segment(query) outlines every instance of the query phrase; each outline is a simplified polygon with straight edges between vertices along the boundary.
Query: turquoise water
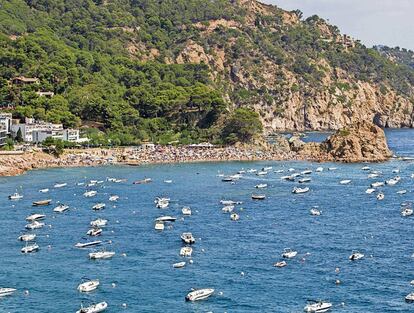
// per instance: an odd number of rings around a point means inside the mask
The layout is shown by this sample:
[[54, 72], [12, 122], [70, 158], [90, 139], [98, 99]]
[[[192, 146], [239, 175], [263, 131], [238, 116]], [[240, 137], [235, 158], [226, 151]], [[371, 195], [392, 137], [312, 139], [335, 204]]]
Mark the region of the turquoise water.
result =
[[[166, 165], [135, 167], [113, 167], [37, 170], [18, 177], [0, 178], [0, 231], [1, 235], [0, 286], [18, 288], [13, 296], [0, 299], [0, 312], [75, 312], [81, 304], [107, 300], [110, 312], [301, 312], [307, 299], [320, 298], [334, 302], [333, 312], [413, 312], [414, 305], [406, 304], [403, 297], [414, 290], [409, 283], [414, 277], [414, 266], [412, 236], [414, 218], [401, 218], [400, 202], [414, 200], [412, 191], [414, 164], [410, 162], [391, 161], [383, 164], [370, 164], [371, 168], [385, 173], [378, 181], [395, 177], [394, 169], [400, 169], [401, 183], [382, 187], [386, 199], [377, 202], [375, 194], [368, 195], [364, 192], [371, 182], [361, 164], [320, 164], [304, 162], [240, 162]], [[223, 183], [217, 173], [231, 174], [243, 168], [259, 169], [269, 165], [275, 170], [293, 167], [298, 171], [323, 166], [325, 171], [311, 174], [310, 193], [295, 196], [290, 191], [298, 184], [279, 180], [284, 173], [272, 173], [262, 178], [249, 173], [234, 184]], [[89, 222], [98, 217], [109, 219], [109, 224], [99, 239], [113, 242], [105, 247], [117, 253], [112, 260], [88, 260], [88, 251], [74, 248], [74, 244], [81, 241], [89, 227]], [[38, 236], [39, 252], [27, 256], [19, 251], [24, 245], [16, 239], [24, 231], [25, 217], [32, 213], [45, 213], [47, 227], [34, 231]], [[179, 256], [181, 246], [180, 233], [191, 230], [197, 241], [194, 246], [193, 263], [182, 269], [173, 269], [171, 265], [184, 259]], [[414, 155], [412, 131], [388, 132], [390, 146], [397, 152]], [[117, 183], [105, 182], [97, 188], [98, 196], [86, 199], [81, 195], [87, 188], [75, 184], [93, 179], [104, 180], [108, 177], [126, 178], [127, 182]], [[213, 287], [216, 293], [206, 301], [186, 303], [183, 298], [193, 288]], [[241, 216], [238, 222], [231, 221], [228, 214], [221, 213], [220, 199], [244, 201], [236, 210]], [[100, 279], [102, 285], [93, 293], [81, 294], [75, 289], [83, 277]], [[172, 228], [160, 232], [154, 231], [154, 218], [164, 214], [178, 217]], [[298, 257], [288, 261], [286, 268], [276, 268], [272, 266], [280, 257], [284, 247], [298, 250]], [[262, 191], [268, 198], [263, 201], [252, 201], [250, 197], [259, 181], [270, 185]], [[169, 196], [172, 201], [168, 210], [155, 209], [154, 200], [155, 196]], [[31, 202], [49, 197], [54, 200], [52, 206], [33, 209]], [[365, 258], [354, 263], [347, 260], [353, 249], [365, 253]], [[71, 209], [63, 214], [53, 214], [57, 201], [70, 205]], [[13, 202], [6, 198], [17, 189], [24, 195], [24, 200]], [[182, 220], [181, 209], [184, 205], [192, 207], [193, 215]], [[151, 176], [153, 183], [133, 186], [132, 181]], [[310, 216], [309, 209], [316, 204], [323, 211], [320, 217]], [[101, 201], [107, 204], [106, 209], [95, 213], [90, 207]], [[107, 200], [112, 193], [121, 197], [115, 207]], [[55, 182], [67, 182], [68, 187], [53, 189]], [[339, 185], [341, 179], [352, 179], [351, 185]], [[39, 194], [38, 189], [50, 188], [50, 194]], [[395, 194], [401, 188], [409, 191], [404, 195]], [[326, 171], [331, 166], [337, 167], [337, 171]], [[167, 179], [173, 180], [172, 184], [163, 183]], [[334, 283], [339, 278], [340, 286]]]

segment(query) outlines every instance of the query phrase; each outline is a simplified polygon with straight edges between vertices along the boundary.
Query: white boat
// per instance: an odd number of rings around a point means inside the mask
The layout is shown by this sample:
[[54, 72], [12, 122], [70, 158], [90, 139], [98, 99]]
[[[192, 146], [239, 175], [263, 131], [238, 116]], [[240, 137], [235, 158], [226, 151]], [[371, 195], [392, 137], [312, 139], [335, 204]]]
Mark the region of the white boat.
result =
[[249, 169], [245, 172], [250, 173], [255, 173], [258, 171], [255, 169]]
[[281, 180], [294, 181], [295, 179], [295, 177], [291, 175], [287, 175], [289, 176], [283, 176], [280, 178]]
[[351, 180], [341, 180], [340, 183], [342, 185], [346, 185], [351, 183]]
[[399, 169], [395, 169], [391, 172], [394, 173], [398, 173], [401, 171]]
[[297, 251], [291, 250], [293, 249], [286, 248], [282, 254], [283, 259], [284, 258], [289, 258], [287, 259], [293, 258], [297, 255]]
[[97, 313], [102, 312], [107, 309], [108, 305], [106, 302], [99, 302], [101, 303], [94, 304], [88, 307], [85, 307], [81, 306], [81, 308], [75, 313]]
[[36, 238], [36, 234], [24, 234], [20, 236], [19, 235], [18, 240], [27, 242], [30, 241], [34, 241]]
[[392, 186], [397, 184], [397, 183], [401, 180], [397, 178], [394, 178], [390, 179], [385, 181], [387, 182], [384, 182], [388, 185]]
[[323, 170], [323, 167], [319, 167], [317, 168], [316, 168], [315, 172], [323, 172], [324, 168]]
[[176, 217], [168, 216], [163, 216], [159, 217], [154, 221], [159, 222], [175, 222], [177, 218]]
[[59, 205], [53, 209], [53, 211], [58, 213], [62, 213], [68, 210], [69, 208], [69, 206], [67, 205], [61, 204]]
[[371, 194], [375, 192], [377, 190], [374, 188], [369, 188], [364, 192], [367, 194]]
[[406, 194], [407, 192], [407, 190], [400, 190], [396, 192], [398, 194], [403, 195], [401, 194]]
[[169, 204], [169, 202], [160, 202], [156, 204], [156, 207], [160, 209], [164, 209], [168, 208]]
[[180, 256], [189, 257], [191, 257], [193, 249], [190, 247], [182, 247], [180, 250]]
[[192, 215], [192, 212], [190, 207], [183, 207], [182, 210], [182, 214], [188, 216]]
[[87, 191], [84, 193], [83, 194], [84, 197], [93, 197], [97, 195], [97, 191], [91, 190], [89, 191]]
[[26, 225], [25, 228], [31, 230], [38, 229], [42, 228], [45, 224], [42, 222], [35, 221], [31, 223]]
[[49, 192], [49, 189], [47, 188], [43, 188], [45, 189], [40, 189], [39, 192], [41, 193], [45, 193]]
[[203, 288], [205, 289], [200, 289], [194, 290], [187, 294], [186, 298], [185, 296], [186, 301], [196, 301], [205, 299], [209, 297], [214, 293], [214, 289], [210, 288]]
[[404, 217], [412, 216], [414, 212], [413, 209], [409, 208], [404, 208], [403, 210], [402, 208], [401, 215]]
[[383, 186], [384, 186], [385, 183], [383, 182], [374, 182], [373, 184], [372, 182], [370, 186], [373, 188], [377, 188]]
[[310, 188], [308, 187], [303, 188], [295, 187], [294, 187], [292, 191], [292, 193], [297, 194], [301, 194], [309, 192]]
[[377, 198], [376, 196], [377, 200], [382, 200], [386, 197], [385, 196], [381, 191], [377, 196]]
[[338, 169], [335, 167], [329, 167], [328, 170], [330, 171], [334, 171]]
[[39, 250], [39, 246], [35, 243], [34, 243], [30, 245], [28, 245], [26, 246], [21, 249], [21, 252], [27, 254], [27, 253], [31, 253], [35, 252]]
[[357, 251], [356, 251], [352, 253], [350, 257], [349, 255], [349, 260], [353, 261], [362, 259], [364, 256], [365, 255]]
[[100, 283], [99, 280], [95, 279], [97, 280], [92, 280], [84, 282], [78, 285], [77, 290], [80, 292], [90, 292], [94, 290], [96, 290]]
[[405, 297], [405, 301], [410, 303], [413, 302], [414, 302], [414, 292], [413, 292], [409, 294]]
[[227, 206], [226, 206], [222, 208], [222, 212], [227, 213], [231, 213], [233, 211], [234, 207], [234, 205], [229, 205]]
[[234, 221], [238, 221], [240, 218], [240, 217], [237, 213], [233, 213], [230, 215], [230, 219]]
[[26, 217], [26, 221], [32, 222], [37, 220], [41, 220], [45, 218], [47, 216], [43, 214], [33, 214], [31, 215], [30, 215]]
[[360, 169], [366, 171], [370, 170], [370, 167], [369, 166], [365, 166]]
[[269, 167], [264, 167], [263, 166], [262, 171], [269, 171], [273, 169], [273, 167], [271, 166], [267, 166]]
[[183, 268], [186, 264], [186, 262], [184, 261], [182, 262], [174, 263], [173, 266], [173, 268]]
[[231, 205], [242, 204], [242, 202], [240, 201], [224, 200], [220, 200], [220, 202], [221, 204], [226, 206]]
[[117, 195], [113, 195], [109, 197], [109, 201], [114, 202], [118, 200], [119, 198], [119, 196]]
[[278, 268], [284, 267], [288, 264], [287, 263], [286, 261], [280, 261], [273, 264], [274, 267], [280, 267]]
[[293, 168], [289, 168], [288, 171], [290, 172], [294, 172], [296, 170]]
[[321, 215], [321, 211], [317, 210], [319, 209], [313, 208], [311, 209], [310, 210], [310, 214], [314, 216], [319, 216]]
[[92, 208], [94, 210], [100, 210], [104, 209], [106, 205], [104, 204], [106, 203], [99, 203], [95, 204]]
[[187, 232], [185, 232], [181, 234], [181, 238], [184, 243], [189, 244], [193, 244], [195, 243], [195, 239], [192, 234], [193, 233]]
[[164, 183], [170, 184], [174, 181], [171, 180], [164, 180]]
[[93, 229], [89, 229], [86, 234], [90, 236], [98, 236], [102, 234], [102, 229], [100, 228], [91, 228]]
[[264, 176], [268, 174], [268, 172], [266, 171], [260, 171], [255, 174], [258, 176]]
[[312, 300], [308, 300], [309, 303], [304, 307], [304, 311], [307, 312], [314, 312], [321, 313], [326, 312], [332, 307], [332, 303], [326, 302], [320, 300], [316, 301]]
[[164, 222], [158, 221], [155, 223], [154, 229], [157, 230], [161, 231], [164, 230], [165, 227]]
[[368, 174], [368, 178], [376, 178], [380, 176], [378, 173], [370, 173], [372, 174]]
[[297, 181], [300, 183], [306, 183], [311, 182], [311, 178], [305, 177], [306, 178], [302, 178]]
[[279, 170], [275, 170], [274, 173], [282, 173], [285, 171], [281, 169]]
[[16, 192], [17, 193], [13, 193], [13, 194], [8, 196], [9, 199], [12, 200], [19, 200], [23, 198], [23, 196]]
[[100, 218], [97, 219], [90, 222], [90, 226], [95, 227], [97, 228], [106, 226], [108, 222], [108, 220]]
[[302, 175], [308, 175], [312, 174], [312, 170], [305, 170], [300, 173]]
[[115, 252], [107, 251], [99, 251], [97, 252], [93, 252], [89, 253], [89, 258], [92, 259], [108, 259], [112, 258], [115, 254]]
[[90, 241], [92, 242], [76, 243], [75, 246], [77, 248], [85, 248], [93, 246], [99, 245], [103, 242], [101, 241]]
[[12, 294], [17, 290], [13, 288], [6, 288], [2, 287], [4, 288], [0, 288], [0, 297], [7, 296], [11, 295]]
[[265, 200], [266, 196], [267, 195], [258, 194], [254, 194], [250, 197], [254, 200]]
[[268, 185], [263, 183], [264, 184], [259, 184], [255, 186], [255, 188], [260, 189], [267, 188]]
[[50, 204], [52, 200], [51, 199], [47, 199], [45, 200], [35, 201], [31, 204], [34, 206], [45, 206]]
[[67, 186], [67, 183], [56, 183], [54, 186], [54, 188], [61, 188]]

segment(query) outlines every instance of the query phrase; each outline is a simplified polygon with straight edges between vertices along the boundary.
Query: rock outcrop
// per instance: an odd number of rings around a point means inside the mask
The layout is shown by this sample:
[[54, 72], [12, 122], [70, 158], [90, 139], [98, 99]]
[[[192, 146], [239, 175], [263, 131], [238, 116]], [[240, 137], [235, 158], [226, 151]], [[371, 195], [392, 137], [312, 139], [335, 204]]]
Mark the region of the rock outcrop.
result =
[[370, 122], [358, 122], [338, 131], [322, 143], [310, 143], [304, 144], [298, 153], [304, 158], [320, 161], [331, 161], [352, 163], [355, 162], [379, 162], [388, 160], [392, 156], [392, 152], [389, 150], [384, 132], [382, 129]]

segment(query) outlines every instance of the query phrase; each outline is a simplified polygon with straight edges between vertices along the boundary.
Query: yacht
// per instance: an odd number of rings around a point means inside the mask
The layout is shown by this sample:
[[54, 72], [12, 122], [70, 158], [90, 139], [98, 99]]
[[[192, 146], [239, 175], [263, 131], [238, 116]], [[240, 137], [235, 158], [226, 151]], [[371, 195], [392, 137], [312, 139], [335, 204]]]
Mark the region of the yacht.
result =
[[303, 188], [295, 187], [294, 187], [292, 191], [292, 193], [297, 194], [301, 194], [309, 192], [310, 188], [308, 187]]
[[192, 215], [192, 212], [190, 207], [183, 207], [182, 210], [182, 214], [188, 216]]
[[195, 239], [192, 234], [193, 233], [187, 232], [185, 232], [181, 234], [181, 238], [184, 243], [189, 244], [193, 244], [195, 243]]
[[182, 262], [174, 263], [173, 266], [173, 268], [183, 268], [186, 264], [186, 262], [184, 261]]
[[194, 290], [187, 294], [186, 298], [185, 296], [186, 301], [196, 301], [205, 299], [209, 297], [214, 293], [214, 289], [210, 288], [206, 288], [204, 289], [198, 289]]
[[106, 203], [99, 203], [95, 204], [92, 208], [94, 210], [100, 210], [104, 209], [106, 205], [104, 204]]
[[27, 217], [26, 216], [26, 221], [32, 222], [37, 220], [41, 220], [45, 218], [47, 216], [43, 214], [33, 214], [31, 215]]
[[47, 199], [45, 200], [35, 201], [31, 204], [34, 206], [45, 206], [50, 204], [52, 200], [51, 199]]
[[67, 205], [61, 204], [59, 205], [53, 209], [53, 211], [58, 213], [62, 213], [68, 210], [69, 208], [69, 206]]
[[36, 238], [36, 234], [24, 234], [20, 236], [19, 235], [18, 240], [27, 242], [30, 241], [34, 241]]
[[373, 184], [372, 182], [370, 186], [373, 188], [375, 188], [379, 187], [384, 186], [384, 182], [374, 182]]
[[227, 213], [231, 213], [233, 211], [234, 207], [234, 205], [229, 205], [227, 206], [226, 206], [222, 208], [222, 212]]
[[371, 194], [375, 192], [377, 190], [374, 188], [369, 188], [364, 192], [367, 194]]
[[191, 257], [193, 249], [190, 247], [182, 247], [180, 250], [180, 256], [189, 257]]
[[413, 209], [409, 208], [404, 208], [403, 210], [402, 208], [401, 215], [404, 217], [412, 216], [414, 212]]
[[165, 227], [164, 222], [160, 221], [156, 221], [154, 228], [155, 230], [159, 230], [160, 231], [164, 230]]
[[283, 259], [284, 258], [289, 258], [287, 259], [293, 258], [297, 255], [297, 251], [291, 250], [293, 249], [286, 248], [282, 254]]
[[240, 218], [240, 217], [237, 213], [233, 213], [230, 215], [230, 219], [234, 221], [238, 221]]
[[281, 180], [294, 181], [295, 179], [296, 178], [292, 175], [287, 175], [289, 176], [283, 176], [280, 178]]
[[84, 282], [78, 285], [77, 290], [80, 292], [89, 292], [94, 290], [98, 287], [100, 283], [99, 280], [95, 279], [97, 280], [92, 280]]
[[81, 307], [76, 313], [97, 313], [102, 312], [107, 309], [108, 305], [105, 301], [86, 307], [82, 307], [84, 306], [82, 304]]
[[54, 188], [61, 188], [67, 186], [67, 183], [56, 183], [54, 186]]
[[271, 166], [267, 166], [269, 167], [264, 167], [263, 166], [262, 171], [269, 171], [273, 169], [273, 167]]
[[175, 222], [177, 218], [176, 217], [168, 216], [163, 216], [159, 217], [154, 221], [159, 222]]
[[334, 171], [338, 169], [335, 167], [329, 167], [328, 170], [330, 171]]
[[411, 303], [409, 302], [414, 302], [414, 292], [413, 292], [409, 294], [405, 297], [405, 301]]
[[310, 214], [314, 216], [319, 216], [321, 215], [321, 211], [316, 208], [312, 208], [311, 210], [310, 208]]
[[45, 224], [42, 222], [35, 221], [31, 223], [26, 225], [25, 228], [31, 230], [38, 229], [42, 228]]
[[84, 197], [93, 197], [97, 195], [97, 191], [91, 190], [89, 191], [87, 191], [84, 193], [83, 194]]
[[263, 183], [264, 184], [259, 184], [255, 186], [255, 188], [260, 189], [267, 188], [268, 185]]
[[103, 242], [101, 241], [90, 241], [92, 242], [76, 243], [75, 246], [77, 248], [85, 248], [93, 246], [99, 245]]
[[100, 228], [98, 227], [103, 227], [107, 225], [108, 221], [108, 220], [100, 218], [97, 219], [90, 222], [90, 226]]
[[12, 200], [19, 200], [23, 198], [23, 196], [16, 192], [17, 193], [13, 193], [13, 194], [8, 196], [9, 199]]
[[27, 253], [31, 253], [35, 252], [39, 250], [39, 246], [35, 243], [34, 243], [30, 245], [27, 245], [21, 249], [21, 252], [27, 254]]
[[0, 288], [0, 297], [7, 296], [11, 295], [12, 294], [17, 290], [13, 288]]
[[382, 200], [386, 197], [385, 196], [381, 191], [380, 194], [379, 192], [376, 198], [378, 199], [376, 200]]
[[279, 267], [279, 268], [287, 266], [287, 262], [285, 261], [281, 261], [274, 263], [273, 267], [274, 266], [275, 267]]
[[342, 185], [346, 185], [351, 183], [351, 180], [341, 180], [340, 183]]
[[100, 228], [93, 228], [89, 230], [88, 230], [86, 234], [90, 236], [100, 236], [102, 233], [102, 229]]
[[41, 193], [45, 193], [49, 192], [49, 189], [47, 188], [43, 188], [45, 189], [40, 189], [39, 192]]
[[119, 196], [117, 195], [113, 195], [109, 197], [109, 201], [114, 202], [118, 200], [119, 198]]
[[89, 258], [92, 259], [108, 259], [112, 258], [115, 254], [115, 252], [105, 251], [97, 251], [99, 252], [95, 252], [89, 253]]
[[319, 300], [315, 301], [316, 300], [308, 300], [308, 304], [304, 307], [304, 311], [307, 312], [315, 312], [319, 313], [326, 312], [332, 307], [332, 303], [327, 302]]
[[249, 169], [245, 172], [250, 173], [255, 173], [258, 171], [255, 169]]
[[261, 194], [254, 194], [250, 197], [254, 200], [265, 200], [266, 196]]
[[364, 256], [365, 255], [357, 251], [354, 251], [349, 258], [349, 260], [353, 261], [362, 259]]

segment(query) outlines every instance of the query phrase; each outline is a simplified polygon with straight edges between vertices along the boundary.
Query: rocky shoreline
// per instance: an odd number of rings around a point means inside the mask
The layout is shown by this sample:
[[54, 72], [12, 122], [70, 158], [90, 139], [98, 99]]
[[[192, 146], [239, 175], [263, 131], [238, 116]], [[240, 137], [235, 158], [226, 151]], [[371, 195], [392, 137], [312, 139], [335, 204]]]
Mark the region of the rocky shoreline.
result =
[[250, 161], [273, 161], [306, 160], [321, 162], [379, 162], [387, 160], [393, 155], [388, 148], [383, 130], [371, 123], [361, 122], [337, 132], [322, 143], [304, 143], [298, 138], [293, 137], [289, 140], [279, 136], [275, 144], [270, 144], [259, 142], [253, 144], [222, 147], [161, 146], [112, 148], [112, 149], [101, 148], [68, 150], [58, 158], [38, 150], [14, 155], [0, 155], [0, 176], [12, 176], [19, 175], [29, 170], [43, 168], [95, 166], [114, 164], [139, 166], [145, 164], [181, 163], [196, 162]]

